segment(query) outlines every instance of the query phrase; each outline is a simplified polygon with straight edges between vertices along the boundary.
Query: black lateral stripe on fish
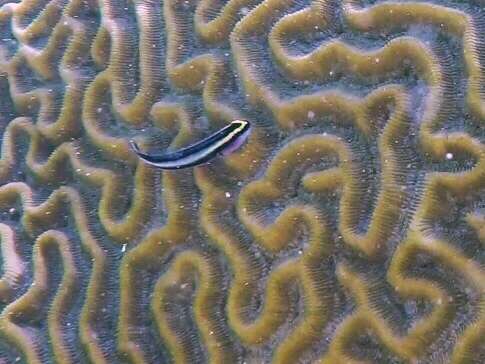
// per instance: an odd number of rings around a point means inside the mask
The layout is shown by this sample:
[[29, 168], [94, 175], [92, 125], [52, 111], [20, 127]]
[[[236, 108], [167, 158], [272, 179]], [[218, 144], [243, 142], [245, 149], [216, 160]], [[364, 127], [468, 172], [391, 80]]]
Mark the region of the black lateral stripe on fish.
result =
[[149, 164], [162, 169], [178, 169], [191, 167], [205, 163], [220, 153], [224, 155], [230, 154], [241, 146], [248, 137], [251, 129], [249, 121], [236, 120], [213, 134], [198, 142], [182, 149], [173, 152], [160, 155], [152, 155], [141, 152], [138, 146], [134, 141], [130, 141], [130, 145], [139, 158]]

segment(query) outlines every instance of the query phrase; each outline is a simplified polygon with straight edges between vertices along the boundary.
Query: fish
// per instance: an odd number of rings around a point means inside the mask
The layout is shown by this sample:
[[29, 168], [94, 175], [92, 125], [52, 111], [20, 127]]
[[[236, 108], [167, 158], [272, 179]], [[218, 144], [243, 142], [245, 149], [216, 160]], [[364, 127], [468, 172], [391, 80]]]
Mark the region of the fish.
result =
[[249, 137], [251, 130], [251, 126], [249, 122], [244, 120], [235, 120], [223, 128], [202, 140], [185, 148], [176, 151], [158, 155], [154, 155], [143, 153], [135, 142], [130, 139], [130, 145], [132, 149], [138, 156], [142, 160], [146, 163], [161, 169], [171, 170], [192, 167], [206, 163], [215, 157], [220, 154], [225, 156], [239, 149]]

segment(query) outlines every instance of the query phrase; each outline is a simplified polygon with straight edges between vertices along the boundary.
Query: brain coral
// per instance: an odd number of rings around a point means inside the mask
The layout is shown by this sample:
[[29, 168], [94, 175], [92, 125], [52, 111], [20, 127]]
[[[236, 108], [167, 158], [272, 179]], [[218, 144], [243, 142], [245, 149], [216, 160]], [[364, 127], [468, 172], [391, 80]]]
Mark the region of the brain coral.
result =
[[[10, 2], [0, 1], [0, 115], [1, 147], [0, 172], [0, 363], [137, 363], [290, 363], [485, 363], [485, 333], [485, 1], [423, 0], [410, 1], [354, 0], [26, 0]], [[146, 150], [176, 149], [201, 139], [236, 118], [248, 119], [254, 128], [247, 144], [232, 155], [192, 169], [162, 172], [139, 162], [127, 144], [134, 139]]]

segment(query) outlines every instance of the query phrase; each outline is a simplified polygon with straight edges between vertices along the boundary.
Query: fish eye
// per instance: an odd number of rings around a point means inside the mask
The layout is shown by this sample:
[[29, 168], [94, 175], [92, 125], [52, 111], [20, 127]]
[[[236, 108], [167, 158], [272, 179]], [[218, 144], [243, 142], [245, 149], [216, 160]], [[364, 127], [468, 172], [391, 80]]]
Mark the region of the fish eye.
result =
[[244, 120], [235, 120], [231, 123], [234, 124], [238, 124], [243, 126], [244, 125], [248, 124], [248, 122]]

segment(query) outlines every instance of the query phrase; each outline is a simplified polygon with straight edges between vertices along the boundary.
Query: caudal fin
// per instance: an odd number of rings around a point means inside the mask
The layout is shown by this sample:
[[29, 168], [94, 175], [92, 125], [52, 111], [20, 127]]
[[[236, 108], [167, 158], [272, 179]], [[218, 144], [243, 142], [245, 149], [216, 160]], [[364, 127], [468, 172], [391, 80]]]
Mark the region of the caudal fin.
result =
[[131, 148], [137, 153], [141, 152], [140, 151], [139, 147], [138, 146], [135, 141], [131, 140], [129, 142]]

